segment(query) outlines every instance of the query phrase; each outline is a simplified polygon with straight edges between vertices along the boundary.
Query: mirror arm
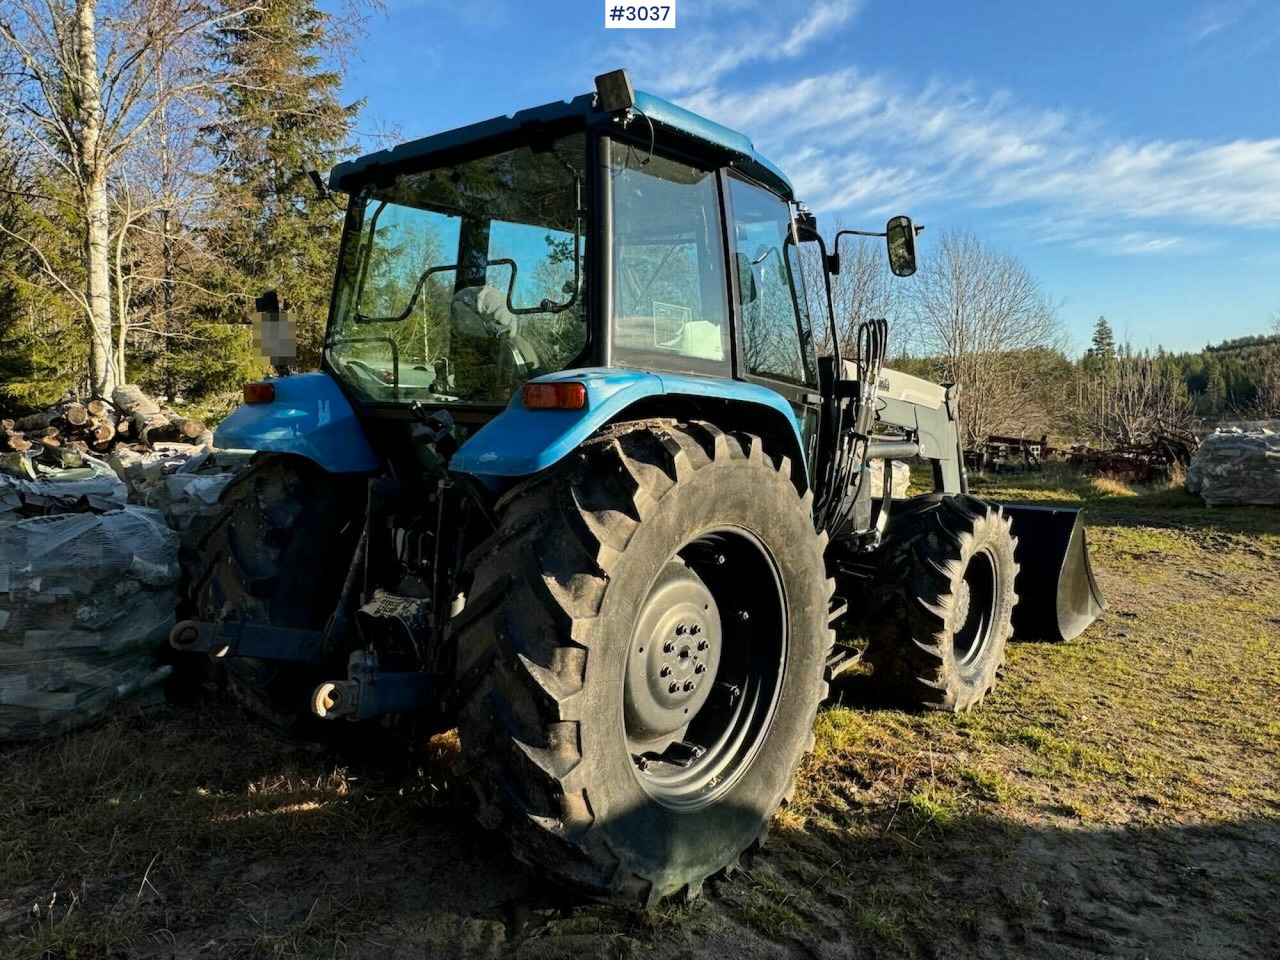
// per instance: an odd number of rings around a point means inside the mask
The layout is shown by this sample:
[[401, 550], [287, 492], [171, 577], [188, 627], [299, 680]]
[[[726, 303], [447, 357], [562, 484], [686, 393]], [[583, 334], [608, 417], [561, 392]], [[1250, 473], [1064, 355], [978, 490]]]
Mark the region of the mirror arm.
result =
[[828, 273], [835, 275], [839, 273], [840, 265], [839, 243], [842, 236], [849, 235], [872, 237], [887, 237], [886, 232], [874, 232], [849, 229], [845, 229], [837, 232], [833, 240], [832, 251], [828, 254], [826, 264]]

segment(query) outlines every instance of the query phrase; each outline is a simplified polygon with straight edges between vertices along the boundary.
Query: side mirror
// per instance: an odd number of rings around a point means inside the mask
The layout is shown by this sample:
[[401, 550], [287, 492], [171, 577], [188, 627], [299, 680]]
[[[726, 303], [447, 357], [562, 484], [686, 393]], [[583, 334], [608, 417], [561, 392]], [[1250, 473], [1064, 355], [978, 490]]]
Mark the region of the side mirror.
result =
[[917, 263], [915, 240], [917, 230], [908, 216], [895, 216], [887, 222], [885, 235], [891, 271], [898, 277], [907, 277], [916, 273]]

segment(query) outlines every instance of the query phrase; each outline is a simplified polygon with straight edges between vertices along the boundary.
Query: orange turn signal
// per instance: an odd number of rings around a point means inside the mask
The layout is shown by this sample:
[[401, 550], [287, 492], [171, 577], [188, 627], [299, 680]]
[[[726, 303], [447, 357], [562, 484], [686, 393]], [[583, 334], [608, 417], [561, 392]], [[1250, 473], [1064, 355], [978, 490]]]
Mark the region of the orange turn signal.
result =
[[253, 382], [245, 385], [243, 391], [244, 402], [250, 404], [269, 403], [275, 400], [275, 391], [274, 384], [270, 382]]
[[587, 395], [585, 385], [580, 382], [529, 382], [522, 387], [522, 403], [528, 410], [582, 410], [586, 405]]

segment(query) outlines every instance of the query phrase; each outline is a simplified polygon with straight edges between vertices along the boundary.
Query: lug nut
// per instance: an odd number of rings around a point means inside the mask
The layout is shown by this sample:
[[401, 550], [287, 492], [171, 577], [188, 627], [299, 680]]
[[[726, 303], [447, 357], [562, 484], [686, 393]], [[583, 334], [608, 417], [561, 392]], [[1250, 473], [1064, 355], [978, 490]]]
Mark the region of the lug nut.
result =
[[671, 675], [671, 668], [669, 665], [663, 664], [660, 670], [660, 676], [665, 677]]
[[681, 623], [676, 626], [675, 630], [676, 636], [683, 636], [686, 632], [686, 628], [685, 624]]
[[698, 642], [697, 648], [699, 651], [703, 651], [707, 650], [710, 646], [709, 641], [704, 638]]
[[673, 694], [678, 692], [680, 688], [680, 684], [674, 681], [669, 684], [669, 693]]
[[706, 670], [706, 665], [702, 663], [698, 663], [695, 667], [694, 674], [703, 674]]
[[690, 627], [690, 635], [695, 636], [701, 632], [701, 628], [699, 624], [695, 624]]
[[663, 645], [663, 651], [667, 653], [673, 652], [675, 648], [675, 642], [671, 640], [667, 640]]
[[683, 688], [685, 692], [690, 692], [694, 690], [695, 686], [694, 682], [692, 680], [688, 680], [684, 682]]

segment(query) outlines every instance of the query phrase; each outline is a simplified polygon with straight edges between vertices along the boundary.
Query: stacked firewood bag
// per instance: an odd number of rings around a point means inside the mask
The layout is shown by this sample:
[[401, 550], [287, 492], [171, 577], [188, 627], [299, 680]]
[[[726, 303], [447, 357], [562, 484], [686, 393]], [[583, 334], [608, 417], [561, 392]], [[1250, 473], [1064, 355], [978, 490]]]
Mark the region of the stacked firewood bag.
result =
[[0, 422], [0, 742], [51, 736], [95, 720], [122, 703], [146, 705], [163, 701], [159, 684], [172, 670], [158, 656], [176, 619], [182, 571], [196, 562], [195, 547], [205, 528], [219, 510], [218, 497], [250, 454], [215, 450], [203, 423], [167, 411], [132, 385], [116, 389], [111, 401], [70, 402], [30, 418]]
[[1199, 493], [1208, 506], [1251, 505], [1280, 505], [1280, 432], [1260, 426], [1255, 428], [1221, 428], [1202, 441], [1188, 470], [1186, 485], [1190, 492]]
[[179, 580], [178, 535], [169, 529], [158, 511], [126, 504], [124, 485], [105, 467], [97, 465], [67, 471], [72, 477], [29, 480], [0, 475], [0, 741], [29, 740], [62, 732], [89, 722], [126, 699], [155, 702], [159, 697], [158, 684], [171, 670], [154, 656], [174, 622]]

